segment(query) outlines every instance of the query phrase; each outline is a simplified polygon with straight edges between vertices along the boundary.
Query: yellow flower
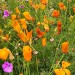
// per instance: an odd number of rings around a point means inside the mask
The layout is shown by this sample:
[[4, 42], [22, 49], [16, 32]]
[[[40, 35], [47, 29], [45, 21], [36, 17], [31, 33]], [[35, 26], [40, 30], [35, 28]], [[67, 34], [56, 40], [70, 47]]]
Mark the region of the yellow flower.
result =
[[64, 73], [63, 69], [55, 69], [54, 71], [56, 75], [65, 75], [65, 71]]
[[20, 75], [23, 75], [21, 72]]
[[71, 72], [67, 69], [65, 68], [71, 65], [69, 62], [63, 61], [62, 62], [62, 68], [58, 69], [54, 69], [55, 74], [58, 75], [71, 75]]
[[62, 61], [62, 68], [65, 68], [71, 65], [71, 63], [64, 61]]
[[40, 4], [40, 7], [43, 11], [46, 7], [46, 5], [42, 4]]

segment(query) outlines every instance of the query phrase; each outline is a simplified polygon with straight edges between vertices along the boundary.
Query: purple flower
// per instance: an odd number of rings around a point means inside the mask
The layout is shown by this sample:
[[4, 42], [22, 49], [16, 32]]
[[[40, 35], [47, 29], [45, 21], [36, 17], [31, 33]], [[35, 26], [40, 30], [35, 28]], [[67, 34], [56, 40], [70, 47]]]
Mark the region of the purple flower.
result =
[[2, 68], [4, 72], [9, 73], [13, 71], [13, 67], [12, 63], [6, 62], [5, 61], [3, 65], [2, 63]]
[[4, 10], [4, 14], [3, 17], [5, 17], [5, 18], [9, 16], [9, 14], [10, 14], [8, 10]]
[[21, 8], [22, 8], [26, 7], [23, 5], [18, 6]]

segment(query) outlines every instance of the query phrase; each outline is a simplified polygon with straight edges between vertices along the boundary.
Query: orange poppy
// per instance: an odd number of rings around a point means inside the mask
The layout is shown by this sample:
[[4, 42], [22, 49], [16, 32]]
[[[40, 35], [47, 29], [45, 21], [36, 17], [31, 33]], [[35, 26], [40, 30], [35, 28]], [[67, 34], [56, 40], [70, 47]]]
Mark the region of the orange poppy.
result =
[[12, 14], [11, 17], [12, 20], [15, 20], [16, 19], [16, 15]]
[[49, 28], [48, 24], [42, 23], [41, 23], [44, 27], [45, 31], [48, 32], [50, 28]]
[[26, 38], [29, 42], [32, 37], [32, 29], [29, 33], [28, 30], [26, 30]]
[[45, 5], [48, 3], [48, 0], [40, 0], [41, 3]]
[[0, 34], [3, 32], [2, 28], [1, 30], [0, 28]]
[[75, 7], [73, 7], [73, 11], [75, 14]]
[[71, 63], [64, 61], [62, 61], [62, 68], [66, 68], [71, 65]]
[[52, 12], [52, 16], [58, 18], [60, 15], [60, 11], [59, 10], [55, 10]]
[[25, 18], [21, 18], [23, 19], [20, 19], [21, 24], [23, 29], [25, 29], [26, 31], [27, 27]]
[[23, 54], [24, 58], [27, 62], [31, 61], [32, 57], [32, 49], [27, 45], [28, 46], [24, 46], [23, 49]]
[[18, 32], [18, 37], [24, 42], [29, 42], [32, 37], [32, 29], [30, 32], [26, 32], [26, 35], [22, 30], [19, 34]]
[[18, 14], [20, 14], [20, 12], [17, 6], [15, 9], [15, 12]]
[[24, 42], [27, 42], [26, 35], [22, 30], [20, 33], [19, 32], [17, 36]]
[[29, 12], [24, 12], [23, 14], [26, 19], [30, 21], [31, 19], [32, 21], [32, 17]]
[[43, 11], [46, 7], [46, 5], [42, 4], [40, 4], [40, 7]]
[[14, 20], [13, 22], [12, 20], [12, 27], [13, 27], [15, 31], [19, 33], [21, 30], [21, 28], [19, 24], [18, 20]]
[[11, 40], [10, 39], [10, 38], [8, 34], [7, 34], [1, 38], [4, 40], [7, 41]]
[[71, 75], [71, 72], [67, 69], [65, 68], [71, 65], [69, 62], [63, 61], [62, 62], [62, 67], [59, 69], [55, 69], [54, 71], [56, 75]]
[[37, 26], [40, 26], [41, 24], [41, 22], [37, 22]]
[[63, 2], [59, 2], [58, 4], [60, 9], [63, 10], [65, 9], [65, 6]]
[[45, 32], [43, 32], [38, 28], [36, 28], [37, 36], [40, 38], [45, 35]]
[[58, 20], [57, 25], [58, 34], [60, 34], [60, 33], [62, 29], [62, 25], [61, 27], [62, 24], [60, 20], [59, 22]]
[[48, 24], [48, 21], [46, 16], [44, 16], [44, 23]]
[[64, 42], [63, 44], [62, 42], [62, 52], [66, 54], [67, 52], [68, 54], [69, 43], [68, 42]]
[[40, 7], [40, 5], [38, 4], [33, 4], [32, 7], [36, 10], [38, 10]]
[[42, 46], [46, 46], [46, 38], [43, 38], [42, 41]]
[[9, 54], [9, 50], [6, 48], [2, 48], [4, 49], [0, 49], [0, 59], [5, 60], [7, 59]]

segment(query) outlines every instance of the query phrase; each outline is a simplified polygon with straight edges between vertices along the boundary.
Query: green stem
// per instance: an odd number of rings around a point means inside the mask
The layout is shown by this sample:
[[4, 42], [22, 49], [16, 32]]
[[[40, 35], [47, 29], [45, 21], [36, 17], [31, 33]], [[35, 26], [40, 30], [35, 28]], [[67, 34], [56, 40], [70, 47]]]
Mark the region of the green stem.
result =
[[55, 68], [56, 69], [57, 68], [64, 56], [64, 54], [63, 54], [60, 59], [58, 63], [59, 64], [55, 64], [57, 65], [53, 68], [52, 72], [50, 72], [50, 75], [52, 75], [52, 74]]
[[38, 63], [37, 54], [36, 57], [36, 63], [37, 75], [39, 75], [38, 67]]

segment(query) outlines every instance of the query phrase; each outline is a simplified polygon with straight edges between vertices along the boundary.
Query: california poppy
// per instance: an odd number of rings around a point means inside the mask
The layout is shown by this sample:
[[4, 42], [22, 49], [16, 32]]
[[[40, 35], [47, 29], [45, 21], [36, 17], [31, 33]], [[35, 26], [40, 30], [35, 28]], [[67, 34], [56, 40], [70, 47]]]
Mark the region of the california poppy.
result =
[[33, 4], [32, 7], [36, 10], [38, 10], [40, 8], [40, 4]]
[[29, 33], [27, 29], [26, 31], [26, 39], [29, 41], [32, 37], [32, 29]]
[[12, 20], [15, 20], [16, 19], [16, 15], [14, 14], [12, 14], [11, 17]]
[[43, 32], [38, 28], [36, 28], [37, 36], [40, 38], [45, 35], [45, 32]]
[[63, 43], [62, 44], [62, 52], [66, 54], [67, 52], [68, 54], [69, 42], [65, 42]]
[[56, 75], [71, 75], [71, 72], [67, 69], [65, 68], [71, 65], [69, 62], [63, 61], [62, 62], [62, 67], [59, 69], [55, 69], [54, 71]]
[[42, 46], [46, 46], [46, 38], [43, 38], [42, 41]]
[[2, 28], [1, 30], [0, 28], [0, 34], [3, 32]]
[[7, 59], [9, 54], [9, 50], [6, 48], [2, 48], [4, 49], [0, 49], [0, 59], [5, 60]]
[[27, 27], [25, 18], [21, 18], [23, 19], [20, 19], [21, 24], [23, 29], [25, 29], [26, 31]]
[[45, 5], [48, 3], [48, 0], [40, 0], [41, 3]]
[[11, 40], [10, 39], [10, 38], [8, 34], [7, 34], [1, 38], [4, 40], [7, 41]]
[[48, 21], [46, 16], [44, 16], [44, 21], [43, 22], [47, 24], [48, 24]]
[[20, 33], [19, 32], [17, 36], [24, 42], [27, 42], [26, 35], [22, 30]]
[[32, 21], [32, 17], [29, 12], [24, 12], [23, 14], [26, 19], [30, 21], [31, 19]]
[[22, 31], [18, 20], [14, 20], [13, 22], [12, 20], [12, 27], [13, 27], [15, 31], [19, 33], [21, 31]]
[[44, 10], [46, 7], [46, 5], [42, 4], [40, 4], [40, 9]]
[[15, 9], [15, 12], [18, 14], [20, 14], [20, 12], [17, 6]]
[[42, 23], [41, 23], [44, 27], [45, 31], [48, 32], [50, 28], [49, 28], [48, 24]]
[[59, 22], [58, 20], [57, 25], [58, 34], [60, 34], [60, 33], [62, 29], [62, 24], [60, 20]]
[[54, 17], [58, 18], [60, 15], [60, 11], [58, 10], [53, 10], [52, 15]]
[[31, 62], [32, 56], [32, 49], [27, 45], [28, 46], [24, 46], [23, 49], [23, 54], [25, 61], [29, 62], [30, 60]]
[[73, 11], [75, 14], [75, 7], [73, 7]]
[[26, 33], [25, 34], [22, 30], [19, 34], [18, 32], [18, 37], [24, 42], [29, 42], [32, 37], [32, 29], [29, 33], [26, 29]]
[[65, 9], [65, 6], [63, 2], [59, 2], [58, 4], [60, 9], [63, 10]]

